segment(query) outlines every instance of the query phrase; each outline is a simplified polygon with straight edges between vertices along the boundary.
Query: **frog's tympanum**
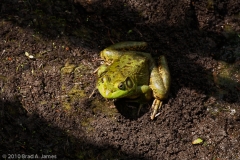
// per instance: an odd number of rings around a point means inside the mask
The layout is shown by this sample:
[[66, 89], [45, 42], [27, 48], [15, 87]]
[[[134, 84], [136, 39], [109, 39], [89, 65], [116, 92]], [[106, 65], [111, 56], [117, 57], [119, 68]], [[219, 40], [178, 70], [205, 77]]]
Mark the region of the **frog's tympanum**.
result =
[[143, 42], [130, 42], [122, 42], [112, 45], [101, 51], [100, 55], [105, 63], [100, 66], [97, 73], [98, 78], [97, 83], [97, 88], [102, 96], [108, 99], [128, 98], [141, 104], [145, 103], [149, 100], [154, 99], [152, 106], [153, 111], [151, 115], [151, 119], [154, 119], [156, 115], [158, 110], [162, 105], [162, 100], [166, 99], [168, 95], [170, 83], [170, 75], [168, 67], [166, 60], [164, 56], [160, 56], [158, 61], [159, 65], [157, 66], [150, 53], [147, 53], [138, 51], [147, 47], [147, 43]]

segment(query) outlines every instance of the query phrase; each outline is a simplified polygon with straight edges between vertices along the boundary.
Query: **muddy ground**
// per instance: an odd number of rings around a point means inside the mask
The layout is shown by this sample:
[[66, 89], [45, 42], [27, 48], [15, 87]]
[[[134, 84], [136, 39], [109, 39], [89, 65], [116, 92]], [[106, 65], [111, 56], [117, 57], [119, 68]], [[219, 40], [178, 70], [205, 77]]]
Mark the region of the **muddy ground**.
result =
[[[240, 2], [236, 0], [223, 1], [219, 0], [198, 1], [178, 0], [165, 1], [161, 0], [92, 0], [87, 1], [79, 0], [72, 1], [62, 0], [1, 0], [0, 7], [0, 121], [1, 128], [0, 137], [0, 151], [2, 158], [6, 159], [24, 156], [38, 155], [40, 160], [41, 155], [56, 157], [60, 159], [177, 159], [235, 160], [240, 159], [240, 43]], [[89, 99], [89, 96], [95, 88], [96, 76], [92, 72], [101, 64], [99, 52], [106, 47], [117, 42], [130, 41], [146, 41], [149, 45], [147, 50], [156, 60], [159, 55], [164, 54], [168, 61], [172, 79], [170, 94], [160, 110], [160, 114], [154, 121], [150, 121], [150, 108], [151, 102], [142, 109], [140, 115], [136, 116], [137, 106], [127, 102], [106, 100], [97, 92]], [[204, 142], [193, 145], [192, 141], [200, 137]]]

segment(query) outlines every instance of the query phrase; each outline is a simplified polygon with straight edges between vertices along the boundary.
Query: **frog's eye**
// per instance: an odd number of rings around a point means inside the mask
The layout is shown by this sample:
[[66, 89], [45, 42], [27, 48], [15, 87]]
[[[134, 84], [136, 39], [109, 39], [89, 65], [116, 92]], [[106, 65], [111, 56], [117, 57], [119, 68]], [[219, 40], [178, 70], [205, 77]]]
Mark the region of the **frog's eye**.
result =
[[120, 82], [118, 86], [119, 89], [121, 90], [125, 90], [125, 86], [123, 82]]
[[133, 83], [131, 79], [128, 77], [126, 80], [126, 84], [128, 88], [132, 88], [133, 87]]

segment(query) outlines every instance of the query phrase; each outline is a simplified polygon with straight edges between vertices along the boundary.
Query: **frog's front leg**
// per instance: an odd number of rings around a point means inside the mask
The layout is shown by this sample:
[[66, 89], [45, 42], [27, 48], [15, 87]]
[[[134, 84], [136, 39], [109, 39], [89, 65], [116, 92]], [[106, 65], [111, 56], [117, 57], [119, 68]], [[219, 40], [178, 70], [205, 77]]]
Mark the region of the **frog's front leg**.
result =
[[140, 114], [141, 109], [146, 102], [152, 99], [152, 89], [147, 85], [142, 85], [144, 86], [139, 86], [137, 89], [136, 93], [139, 95], [140, 95], [140, 96], [137, 101], [139, 104], [140, 102], [140, 105], [138, 109], [137, 116], [141, 115]]
[[154, 119], [158, 110], [162, 105], [162, 99], [163, 101], [166, 97], [167, 98], [170, 86], [170, 74], [167, 63], [166, 59], [164, 56], [160, 56], [159, 65], [159, 67], [154, 66], [152, 69], [150, 79], [150, 86], [153, 91], [153, 95], [155, 99], [152, 105], [152, 107], [153, 111], [151, 115], [151, 119]]
[[107, 71], [108, 65], [104, 64], [103, 64], [97, 68], [94, 72], [95, 74], [97, 71], [97, 76], [98, 78], [101, 77], [102, 74]]

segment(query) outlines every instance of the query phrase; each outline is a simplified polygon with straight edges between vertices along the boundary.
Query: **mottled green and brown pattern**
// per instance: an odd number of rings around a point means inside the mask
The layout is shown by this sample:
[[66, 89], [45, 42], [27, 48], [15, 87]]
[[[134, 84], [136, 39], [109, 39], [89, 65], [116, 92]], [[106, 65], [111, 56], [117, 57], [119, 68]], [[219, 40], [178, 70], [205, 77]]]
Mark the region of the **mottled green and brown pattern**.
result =
[[153, 110], [151, 117], [153, 120], [159, 107], [161, 107], [163, 99], [167, 98], [170, 84], [170, 75], [166, 60], [164, 56], [160, 56], [158, 68], [150, 53], [140, 52], [138, 50], [146, 48], [147, 42], [121, 42], [110, 46], [102, 51], [101, 52], [100, 57], [106, 62], [98, 68], [98, 74], [97, 87], [99, 91], [102, 96], [109, 99], [126, 98], [134, 99], [136, 101], [140, 103], [144, 103], [154, 97], [154, 101], [152, 106]]

